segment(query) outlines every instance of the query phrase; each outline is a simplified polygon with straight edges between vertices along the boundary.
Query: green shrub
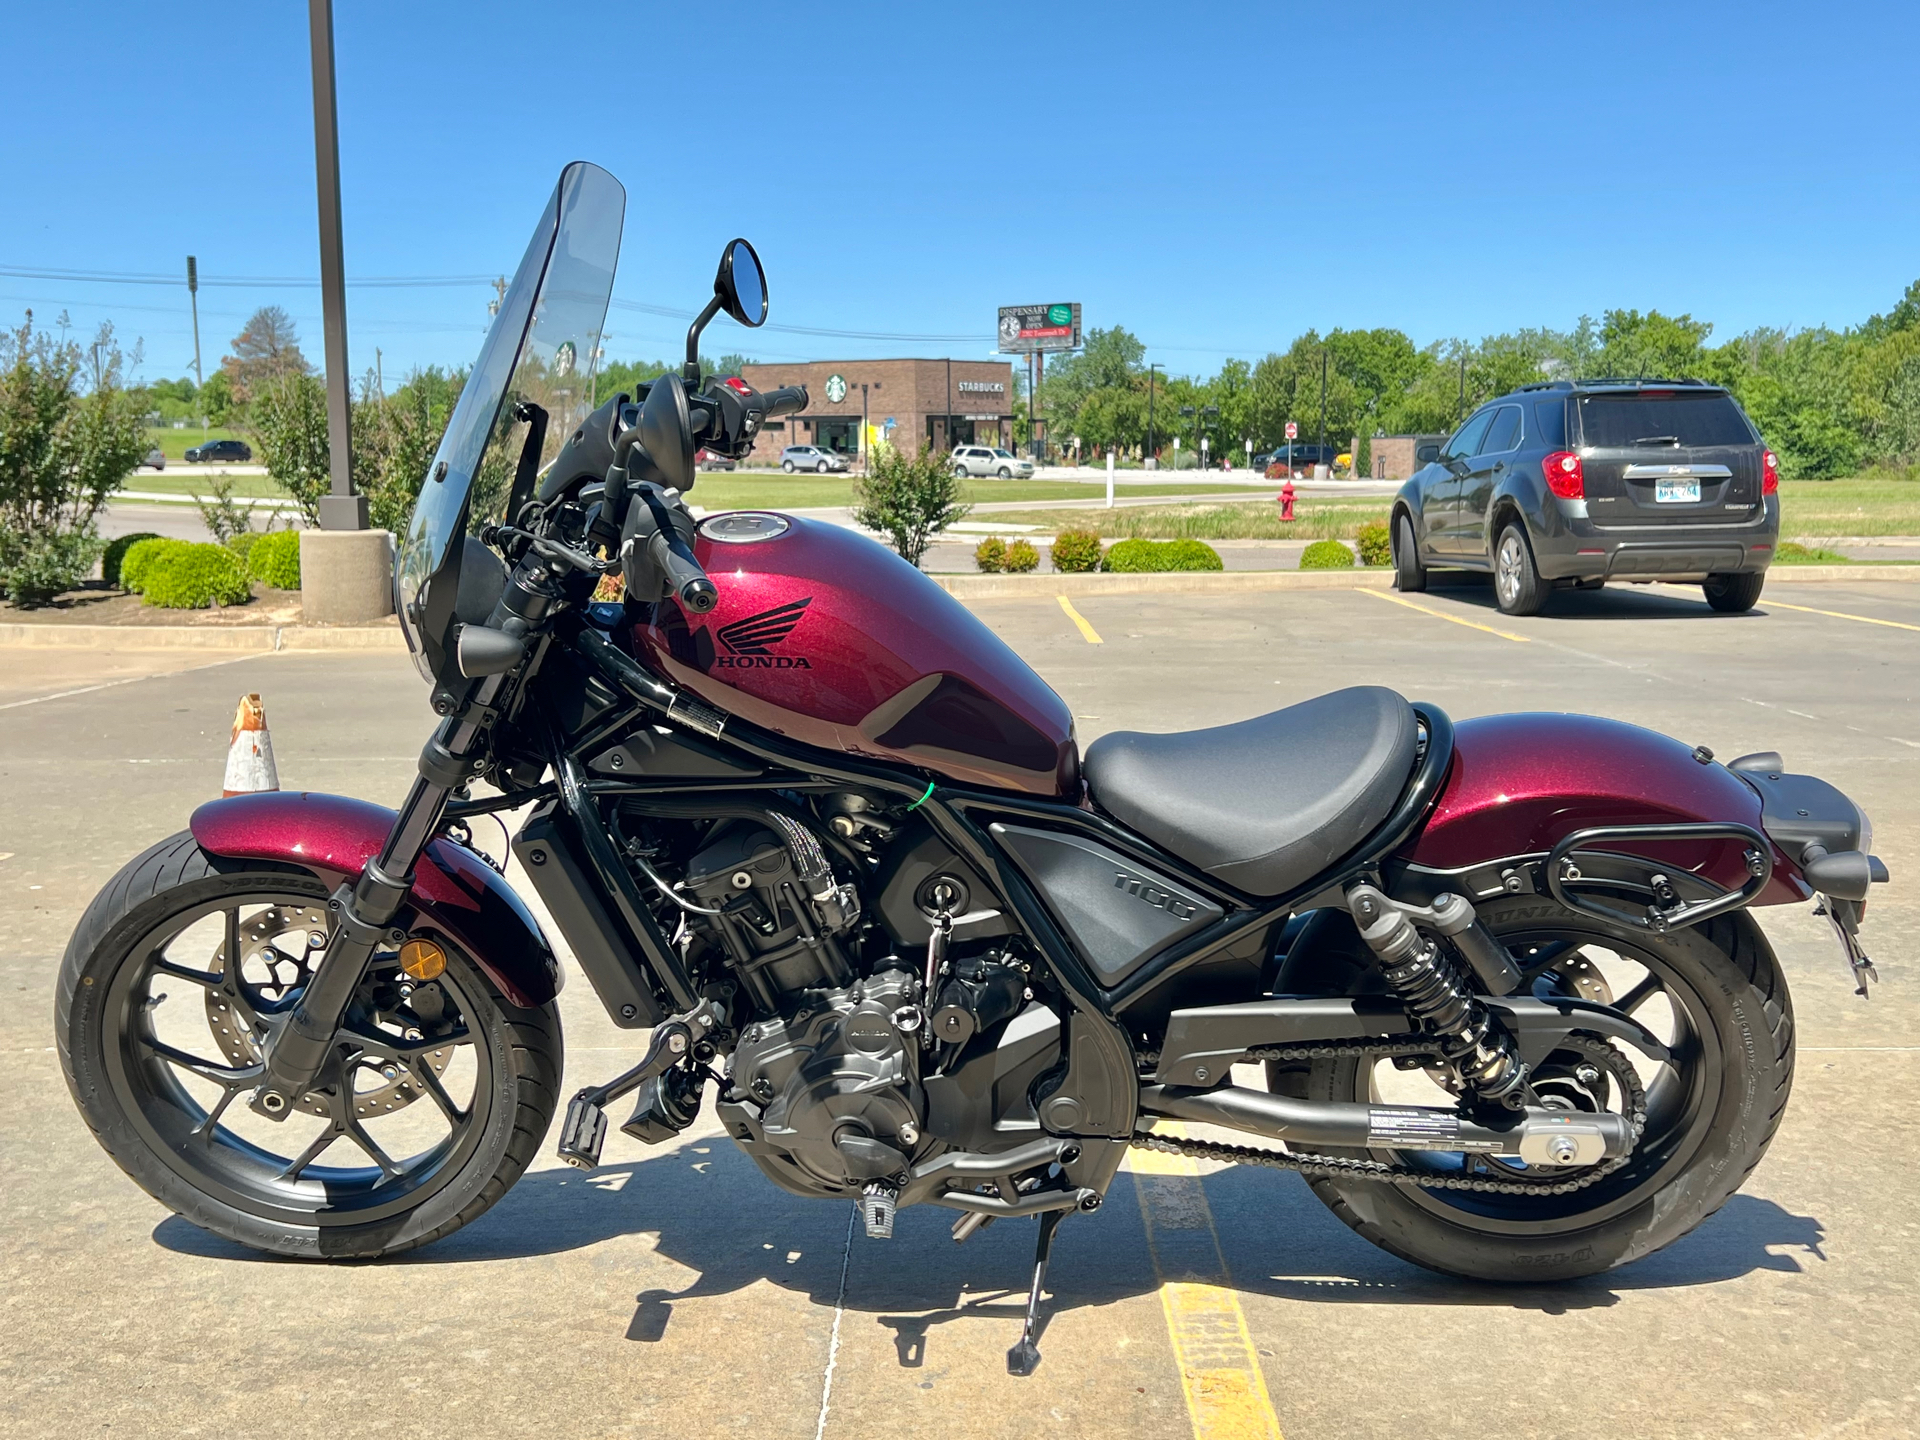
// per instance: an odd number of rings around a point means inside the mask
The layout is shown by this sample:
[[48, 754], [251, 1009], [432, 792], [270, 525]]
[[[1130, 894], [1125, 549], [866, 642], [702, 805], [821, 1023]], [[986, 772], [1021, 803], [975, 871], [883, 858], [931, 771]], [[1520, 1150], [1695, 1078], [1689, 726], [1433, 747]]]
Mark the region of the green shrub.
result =
[[232, 534], [222, 542], [245, 562], [246, 562], [255, 543], [264, 536], [262, 532], [242, 531]]
[[0, 534], [0, 590], [22, 609], [45, 605], [62, 593], [77, 588], [101, 553], [100, 542], [89, 529], [78, 531], [45, 531], [24, 536], [14, 533]]
[[1798, 542], [1784, 541], [1777, 546], [1774, 557], [1775, 563], [1792, 564], [1839, 564], [1852, 563], [1846, 555], [1824, 547], [1804, 545]]
[[1040, 557], [1036, 547], [1030, 542], [1024, 539], [1017, 539], [1005, 550], [1004, 567], [1008, 573], [1028, 573], [1037, 569]]
[[1187, 539], [1162, 542], [1142, 539], [1129, 539], [1118, 543], [1108, 550], [1102, 564], [1102, 570], [1118, 573], [1138, 573], [1184, 571], [1218, 571], [1224, 568], [1218, 553], [1201, 541]]
[[985, 573], [998, 573], [1006, 569], [1006, 560], [1007, 548], [1004, 541], [998, 536], [990, 536], [980, 542], [976, 549], [974, 557], [978, 570]]
[[929, 446], [911, 457], [889, 445], [875, 446], [870, 457], [870, 473], [854, 483], [853, 491], [853, 519], [860, 526], [888, 537], [896, 551], [909, 563], [918, 567], [934, 535], [965, 517], [970, 509], [963, 480], [954, 474], [947, 455]]
[[255, 540], [247, 554], [246, 571], [253, 578], [272, 588], [282, 590], [297, 590], [301, 587], [299, 531], [285, 530], [262, 535]]
[[117, 537], [106, 545], [102, 559], [102, 579], [110, 586], [120, 585], [122, 564], [129, 549], [140, 541], [161, 538], [151, 532], [137, 532], [132, 534]]
[[245, 602], [252, 593], [240, 560], [232, 551], [219, 544], [182, 544], [180, 549], [169, 552], [144, 572], [143, 604], [171, 609], [193, 609]]
[[1391, 533], [1384, 522], [1370, 522], [1359, 527], [1356, 536], [1361, 565], [1372, 567], [1381, 567], [1392, 564]]
[[161, 537], [138, 541], [123, 554], [120, 564], [120, 582], [123, 589], [133, 593], [141, 593], [151, 571], [166, 558], [178, 550], [190, 547], [192, 542]]
[[1355, 564], [1353, 552], [1344, 543], [1334, 540], [1321, 540], [1306, 546], [1301, 558], [1300, 568], [1304, 570], [1352, 568]]
[[1099, 535], [1091, 530], [1067, 530], [1057, 534], [1051, 548], [1052, 563], [1055, 570], [1062, 573], [1085, 573], [1100, 569], [1103, 552]]

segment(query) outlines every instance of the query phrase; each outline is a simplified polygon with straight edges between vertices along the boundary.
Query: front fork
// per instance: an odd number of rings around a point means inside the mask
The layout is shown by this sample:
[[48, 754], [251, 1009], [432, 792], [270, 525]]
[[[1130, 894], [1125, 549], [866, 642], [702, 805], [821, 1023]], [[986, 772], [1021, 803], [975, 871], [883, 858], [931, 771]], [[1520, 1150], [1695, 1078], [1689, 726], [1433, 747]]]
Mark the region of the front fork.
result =
[[484, 722], [505, 679], [497, 674], [482, 681], [464, 711], [441, 722], [422, 751], [416, 778], [377, 857], [367, 863], [357, 881], [343, 885], [328, 899], [332, 938], [294, 1008], [272, 1021], [264, 1045], [264, 1079], [249, 1102], [253, 1111], [275, 1121], [286, 1119], [321, 1074], [350, 1001], [374, 952], [384, 943], [397, 946], [406, 936], [392, 924], [409, 901], [416, 863], [440, 827], [452, 792], [473, 777], [484, 751]]

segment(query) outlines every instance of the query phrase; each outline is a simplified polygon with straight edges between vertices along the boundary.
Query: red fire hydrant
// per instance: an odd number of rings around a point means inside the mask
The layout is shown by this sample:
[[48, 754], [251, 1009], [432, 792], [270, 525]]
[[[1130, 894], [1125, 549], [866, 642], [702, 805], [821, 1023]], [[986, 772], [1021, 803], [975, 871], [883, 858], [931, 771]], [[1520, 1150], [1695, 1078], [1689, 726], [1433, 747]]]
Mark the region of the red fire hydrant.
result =
[[1281, 521], [1290, 522], [1295, 519], [1294, 509], [1296, 492], [1292, 481], [1289, 477], [1281, 490], [1278, 497], [1281, 508]]

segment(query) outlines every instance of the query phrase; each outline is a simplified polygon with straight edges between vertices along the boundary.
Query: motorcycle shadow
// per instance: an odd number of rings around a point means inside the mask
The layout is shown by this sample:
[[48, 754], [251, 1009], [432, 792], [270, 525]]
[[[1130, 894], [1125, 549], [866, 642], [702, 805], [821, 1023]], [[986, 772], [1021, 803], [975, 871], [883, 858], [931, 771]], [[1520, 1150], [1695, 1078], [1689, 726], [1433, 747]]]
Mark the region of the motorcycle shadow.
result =
[[[529, 1172], [487, 1216], [435, 1245], [368, 1264], [423, 1265], [548, 1257], [635, 1235], [655, 1235], [654, 1253], [698, 1275], [681, 1290], [650, 1289], [638, 1295], [626, 1338], [651, 1343], [664, 1339], [677, 1305], [732, 1294], [764, 1280], [829, 1308], [840, 1302], [892, 1331], [901, 1366], [922, 1365], [930, 1332], [968, 1318], [1018, 1323], [1031, 1270], [1034, 1225], [1003, 1220], [957, 1246], [947, 1237], [955, 1213], [927, 1205], [900, 1212], [892, 1241], [869, 1241], [851, 1226], [848, 1207], [788, 1195], [774, 1187], [723, 1136], [711, 1135], [590, 1172], [555, 1167]], [[1204, 1188], [1229, 1285], [1245, 1294], [1312, 1303], [1490, 1306], [1555, 1314], [1612, 1306], [1624, 1292], [1721, 1283], [1761, 1270], [1799, 1274], [1804, 1256], [1823, 1261], [1824, 1225], [1760, 1197], [1737, 1195], [1700, 1229], [1654, 1256], [1605, 1275], [1560, 1284], [1500, 1285], [1458, 1280], [1422, 1270], [1370, 1245], [1326, 1210], [1297, 1176], [1232, 1167], [1204, 1177]], [[1160, 1285], [1130, 1173], [1120, 1174], [1098, 1214], [1073, 1218], [1061, 1228], [1049, 1273], [1049, 1315], [1153, 1294]], [[155, 1228], [154, 1241], [168, 1249], [205, 1258], [269, 1264], [281, 1258], [240, 1247], [172, 1216]]]

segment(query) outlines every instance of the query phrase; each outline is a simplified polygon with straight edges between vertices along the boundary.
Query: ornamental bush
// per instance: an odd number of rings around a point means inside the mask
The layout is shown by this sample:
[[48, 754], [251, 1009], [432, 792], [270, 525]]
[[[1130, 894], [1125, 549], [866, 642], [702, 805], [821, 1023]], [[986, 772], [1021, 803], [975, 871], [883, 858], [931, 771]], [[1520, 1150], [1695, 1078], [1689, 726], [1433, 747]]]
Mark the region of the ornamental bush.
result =
[[102, 579], [110, 586], [118, 586], [121, 581], [121, 573], [123, 562], [129, 550], [136, 544], [142, 541], [162, 538], [151, 532], [137, 532], [118, 537], [106, 545], [102, 558]]
[[120, 561], [119, 577], [122, 588], [133, 593], [141, 593], [151, 572], [175, 551], [190, 547], [192, 542], [161, 537], [139, 540], [127, 549]]
[[1003, 539], [997, 536], [990, 536], [980, 542], [976, 549], [974, 557], [977, 568], [984, 573], [1001, 573], [1006, 567], [1007, 548]]
[[1344, 543], [1334, 540], [1320, 540], [1306, 546], [1299, 565], [1302, 570], [1353, 568], [1355, 564], [1353, 552]]
[[30, 608], [47, 604], [63, 593], [78, 587], [101, 552], [100, 541], [89, 531], [28, 534], [24, 536], [0, 532], [0, 589], [17, 607]]
[[1186, 571], [1221, 571], [1224, 567], [1220, 557], [1211, 547], [1197, 540], [1154, 541], [1143, 539], [1127, 539], [1116, 544], [1107, 552], [1102, 564], [1102, 570], [1118, 573], [1136, 573]]
[[1089, 530], [1067, 530], [1057, 534], [1051, 549], [1052, 562], [1055, 570], [1062, 573], [1084, 573], [1099, 570], [1103, 554], [1099, 534]]
[[246, 572], [268, 587], [281, 590], [297, 590], [301, 587], [299, 531], [285, 530], [259, 536], [251, 545], [246, 556]]
[[1009, 573], [1028, 573], [1037, 569], [1040, 557], [1036, 547], [1030, 542], [1024, 539], [1017, 539], [1005, 549], [1004, 569]]
[[1361, 565], [1372, 567], [1386, 566], [1392, 564], [1392, 555], [1390, 531], [1384, 522], [1370, 522], [1359, 526], [1356, 537]]
[[245, 602], [252, 594], [240, 558], [222, 544], [179, 542], [179, 548], [166, 553], [143, 573], [143, 604], [164, 608], [191, 609]]

